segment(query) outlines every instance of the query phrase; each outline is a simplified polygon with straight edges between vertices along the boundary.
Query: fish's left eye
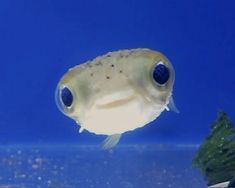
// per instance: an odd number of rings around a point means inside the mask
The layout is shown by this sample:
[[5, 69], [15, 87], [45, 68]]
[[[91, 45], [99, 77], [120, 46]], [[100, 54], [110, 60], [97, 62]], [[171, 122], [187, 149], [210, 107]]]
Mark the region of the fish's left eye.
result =
[[169, 80], [170, 74], [168, 67], [167, 67], [162, 63], [161, 62], [159, 63], [154, 67], [152, 75], [154, 80], [155, 80], [156, 83], [157, 81], [157, 84], [162, 85], [163, 85]]
[[61, 99], [63, 103], [66, 107], [70, 107], [72, 105], [73, 101], [73, 97], [72, 93], [69, 88], [66, 87], [62, 89], [61, 92]]

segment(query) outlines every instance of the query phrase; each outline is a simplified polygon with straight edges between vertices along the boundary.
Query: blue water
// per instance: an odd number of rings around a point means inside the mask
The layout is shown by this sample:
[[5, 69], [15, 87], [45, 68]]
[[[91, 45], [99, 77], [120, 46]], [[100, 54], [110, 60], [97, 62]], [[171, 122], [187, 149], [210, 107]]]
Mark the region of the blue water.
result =
[[45, 146], [18, 146], [0, 147], [0, 187], [17, 188], [37, 188], [41, 187], [62, 188], [92, 188], [96, 187], [109, 188], [141, 188], [145, 187], [152, 188], [204, 188], [207, 187], [199, 172], [191, 167], [191, 160], [194, 155], [197, 148], [193, 146], [189, 147], [183, 146], [145, 145], [121, 145], [110, 151], [102, 151], [99, 147], [90, 145], [50, 145]]
[[[120, 0], [116, 1], [104, 0], [42, 0], [38, 1], [20, 0], [0, 0], [0, 78], [1, 82], [0, 97], [0, 188], [35, 188], [39, 187], [70, 188], [144, 188], [204, 188], [206, 184], [201, 173], [191, 167], [191, 161], [197, 148], [192, 147], [166, 147], [166, 144], [174, 145], [181, 144], [185, 145], [200, 144], [209, 133], [209, 125], [215, 120], [218, 109], [223, 109], [235, 121], [235, 102], [234, 98], [235, 88], [235, 23], [235, 0], [229, 0], [183, 0], [179, 1], [153, 0]], [[98, 145], [105, 138], [85, 132], [78, 134], [78, 126], [71, 120], [60, 113], [55, 104], [54, 97], [55, 88], [62, 75], [71, 67], [111, 51], [134, 48], [148, 48], [162, 52], [170, 59], [175, 70], [176, 76], [173, 94], [176, 105], [181, 113], [165, 112], [149, 125], [131, 132], [124, 134], [118, 147], [108, 152], [100, 150]], [[65, 146], [52, 145], [59, 143]], [[161, 148], [158, 144], [163, 144]]]
[[148, 48], [162, 52], [169, 58], [175, 70], [175, 81], [173, 95], [176, 105], [181, 113], [177, 114], [164, 112], [154, 123], [126, 137], [132, 143], [148, 141], [158, 143], [201, 143], [209, 131], [209, 125], [214, 120], [219, 109], [223, 109], [235, 121], [235, 102], [234, 98], [235, 88], [235, 66], [234, 62], [235, 56], [235, 34], [234, 13], [235, 1], [229, 0], [225, 3], [220, 0], [201, 0], [197, 1], [189, 0], [173, 1], [159, 0], [120, 0], [116, 1], [104, 0], [44, 0], [36, 1], [20, 0], [0, 0], [0, 75], [1, 81], [0, 104], [0, 143], [15, 143], [62, 142], [86, 143], [92, 141], [96, 138], [91, 134], [84, 134], [78, 135], [75, 123], [60, 113], [55, 104], [54, 95], [57, 84], [61, 77], [69, 68], [108, 52], [122, 49], [143, 48]]

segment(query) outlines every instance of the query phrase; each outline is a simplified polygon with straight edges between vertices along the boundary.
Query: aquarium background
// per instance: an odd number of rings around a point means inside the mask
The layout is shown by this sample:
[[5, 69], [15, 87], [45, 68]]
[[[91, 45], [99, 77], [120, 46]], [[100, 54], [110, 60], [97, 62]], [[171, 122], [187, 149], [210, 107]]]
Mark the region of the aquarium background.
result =
[[[70, 0], [66, 1], [52, 0], [31, 1], [27, 0], [0, 0], [0, 76], [1, 80], [0, 99], [0, 142], [3, 148], [0, 153], [1, 159], [9, 160], [11, 155], [16, 161], [21, 161], [27, 172], [27, 166], [23, 161], [27, 161], [29, 156], [37, 158], [41, 150], [54, 159], [61, 153], [61, 149], [52, 154], [40, 149], [24, 149], [32, 145], [50, 146], [61, 145], [73, 145], [78, 146], [95, 145], [90, 154], [90, 148], [84, 149], [85, 153], [78, 149], [75, 156], [84, 156], [81, 160], [71, 164], [71, 166], [87, 163], [86, 174], [88, 180], [87, 184], [71, 183], [71, 187], [92, 187], [89, 179], [91, 163], [104, 162], [107, 156], [96, 148], [105, 137], [92, 134], [85, 131], [81, 134], [78, 134], [79, 127], [73, 121], [66, 117], [57, 109], [54, 99], [55, 88], [60, 78], [69, 68], [107, 52], [121, 49], [142, 48], [150, 48], [164, 53], [171, 61], [175, 69], [176, 77], [173, 94], [175, 102], [181, 113], [165, 112], [155, 121], [143, 128], [124, 134], [120, 142], [120, 146], [129, 144], [146, 145], [162, 144], [166, 146], [179, 144], [193, 147], [195, 145], [200, 144], [209, 132], [209, 126], [214, 120], [219, 109], [224, 109], [235, 122], [235, 102], [234, 98], [235, 88], [235, 34], [235, 1], [205, 0], [194, 1], [190, 0], [172, 1], [158, 0], [121, 0], [117, 1], [105, 0]], [[148, 159], [148, 155], [152, 150], [148, 148], [141, 162], [138, 153], [135, 149], [138, 167], [129, 173], [133, 179], [120, 187], [138, 187], [134, 175]], [[119, 151], [123, 160], [119, 164], [115, 157], [107, 160], [116, 167], [123, 162], [122, 170], [128, 169], [128, 160], [132, 159], [132, 150], [124, 147], [126, 152]], [[170, 187], [174, 181], [168, 176], [164, 176], [169, 182], [158, 186], [144, 177], [140, 180], [150, 187]], [[175, 154], [175, 174], [185, 169], [179, 162], [183, 155]], [[156, 166], [160, 163], [157, 156], [154, 162], [155, 155], [172, 155], [168, 153], [161, 153], [157, 148], [150, 157]], [[65, 151], [62, 157], [58, 157], [58, 162], [62, 167], [66, 162]], [[19, 182], [13, 180], [5, 180], [5, 184], [15, 182], [14, 186], [24, 185], [25, 181]], [[116, 179], [112, 171], [113, 165], [104, 172], [110, 174], [110, 180]], [[111, 181], [111, 185], [94, 184], [94, 187], [114, 187], [118, 185]], [[185, 163], [190, 168], [190, 160], [193, 155], [189, 152]], [[11, 168], [4, 168], [9, 170], [9, 178], [18, 167]], [[190, 179], [187, 175], [187, 182], [185, 187], [189, 187], [191, 179], [196, 177], [192, 175]], [[23, 155], [19, 160], [14, 158], [19, 151]], [[148, 163], [152, 168], [144, 170], [143, 175], [155, 168]], [[70, 184], [56, 184], [55, 187], [65, 187]], [[98, 159], [87, 157], [98, 153]], [[71, 178], [69, 173], [65, 173], [68, 183]], [[26, 187], [34, 186], [34, 178]], [[162, 167], [163, 173], [169, 163], [165, 162], [166, 166]], [[1, 174], [7, 174], [3, 170], [0, 174], [0, 184], [1, 182]], [[13, 148], [7, 154], [8, 146]], [[67, 152], [70, 163], [71, 153]], [[196, 179], [200, 182], [201, 178], [199, 174]], [[154, 175], [150, 173], [149, 177], [154, 179]], [[42, 188], [49, 184], [40, 184]], [[184, 179], [184, 174], [178, 183]], [[30, 151], [37, 152], [29, 155]], [[82, 175], [81, 182], [85, 181]], [[35, 181], [39, 181], [37, 175]], [[12, 146], [17, 145], [17, 149]]]

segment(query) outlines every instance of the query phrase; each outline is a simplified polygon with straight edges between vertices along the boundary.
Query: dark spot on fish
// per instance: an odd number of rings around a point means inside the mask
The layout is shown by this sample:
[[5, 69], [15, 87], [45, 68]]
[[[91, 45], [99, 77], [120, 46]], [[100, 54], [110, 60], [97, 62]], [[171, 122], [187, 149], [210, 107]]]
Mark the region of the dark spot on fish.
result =
[[124, 71], [120, 70], [119, 72], [122, 73]]
[[124, 56], [127, 58], [131, 55], [129, 53]]
[[106, 57], [111, 57], [111, 55], [109, 54], [107, 54]]
[[120, 57], [123, 58], [124, 57], [123, 54], [120, 53]]
[[93, 74], [93, 73], [91, 73], [90, 75], [92, 78]]
[[114, 64], [111, 64], [111, 67], [114, 67]]
[[106, 79], [110, 79], [110, 77], [108, 76], [106, 76]]
[[100, 66], [98, 65], [102, 65], [102, 63], [100, 62], [99, 62], [94, 65]]

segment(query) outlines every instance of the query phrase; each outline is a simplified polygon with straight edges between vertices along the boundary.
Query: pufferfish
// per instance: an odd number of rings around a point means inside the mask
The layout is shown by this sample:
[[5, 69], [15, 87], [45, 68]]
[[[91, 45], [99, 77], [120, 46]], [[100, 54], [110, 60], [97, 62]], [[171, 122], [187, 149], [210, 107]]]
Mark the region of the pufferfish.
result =
[[95, 134], [108, 136], [102, 144], [103, 149], [108, 149], [116, 145], [119, 141], [122, 134], [128, 131], [132, 131], [146, 125], [157, 118], [165, 109], [168, 110], [178, 111], [174, 104], [172, 96], [173, 87], [175, 76], [174, 68], [170, 62], [162, 53], [153, 50], [138, 48], [140, 49], [122, 50], [107, 53], [92, 60], [76, 66], [68, 71], [61, 79], [58, 84], [55, 95], [58, 108], [67, 116], [76, 121], [80, 126], [79, 132], [86, 130]]

